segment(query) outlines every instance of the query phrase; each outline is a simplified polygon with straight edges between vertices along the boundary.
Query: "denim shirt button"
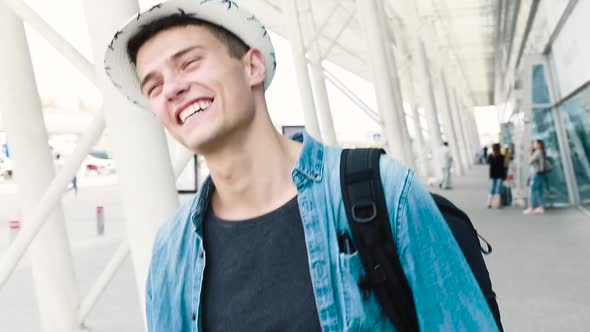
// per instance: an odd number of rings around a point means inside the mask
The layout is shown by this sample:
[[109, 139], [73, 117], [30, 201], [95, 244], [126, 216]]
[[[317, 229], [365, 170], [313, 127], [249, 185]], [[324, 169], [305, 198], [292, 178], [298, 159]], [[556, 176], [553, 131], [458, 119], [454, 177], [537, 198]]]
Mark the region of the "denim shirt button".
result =
[[318, 262], [314, 263], [314, 268], [316, 271], [316, 272], [320, 278], [324, 276], [324, 274], [325, 270], [322, 262]]

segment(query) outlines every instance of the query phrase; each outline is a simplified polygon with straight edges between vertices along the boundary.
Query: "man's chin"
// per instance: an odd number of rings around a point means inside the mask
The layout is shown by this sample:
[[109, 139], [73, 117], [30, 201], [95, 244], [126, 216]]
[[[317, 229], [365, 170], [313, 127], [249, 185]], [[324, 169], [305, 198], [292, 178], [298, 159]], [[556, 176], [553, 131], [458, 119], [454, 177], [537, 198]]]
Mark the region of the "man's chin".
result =
[[210, 151], [215, 149], [217, 139], [216, 141], [213, 137], [201, 137], [197, 138], [193, 137], [186, 140], [182, 143], [185, 147], [196, 154], [205, 154]]

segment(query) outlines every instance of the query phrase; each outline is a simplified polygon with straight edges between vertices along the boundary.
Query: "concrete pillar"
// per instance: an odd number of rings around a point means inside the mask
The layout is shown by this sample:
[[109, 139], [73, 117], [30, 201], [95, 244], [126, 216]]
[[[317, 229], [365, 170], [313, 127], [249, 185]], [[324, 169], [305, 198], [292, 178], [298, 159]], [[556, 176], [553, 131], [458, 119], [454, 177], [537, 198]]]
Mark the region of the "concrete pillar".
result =
[[473, 113], [471, 109], [467, 104], [463, 103], [462, 112], [464, 120], [466, 124], [468, 138], [471, 145], [471, 157], [474, 164], [475, 162], [475, 154], [480, 150], [478, 132], [474, 122], [471, 121], [471, 117]]
[[383, 28], [380, 23], [383, 20], [379, 18], [380, 13], [377, 6], [376, 0], [366, 0], [356, 2], [359, 13], [360, 21], [364, 23], [365, 34], [369, 51], [373, 77], [374, 86], [376, 93], [378, 107], [384, 124], [383, 130], [387, 143], [388, 152], [399, 159], [409, 167], [414, 168], [413, 158], [409, 156], [408, 151], [410, 147], [405, 120], [401, 122], [400, 117], [393, 112], [399, 112], [403, 113], [403, 106], [399, 87], [399, 83], [394, 82], [393, 76], [397, 78], [397, 71], [395, 67], [395, 60], [393, 55], [384, 43]]
[[412, 146], [412, 141], [408, 131], [405, 111], [403, 105], [403, 97], [402, 90], [399, 78], [399, 73], [397, 69], [397, 58], [393, 46], [394, 37], [392, 33], [392, 27], [388, 18], [387, 19], [384, 1], [376, 1], [377, 16], [379, 20], [382, 42], [385, 48], [387, 64], [392, 84], [391, 94], [392, 93], [396, 108], [392, 110], [392, 111], [397, 118], [402, 141], [398, 143], [410, 148], [405, 149], [405, 155], [404, 159], [408, 161], [406, 165], [412, 169], [416, 170], [416, 158]]
[[[0, 0], [0, 39], [3, 44], [2, 61], [0, 61], [0, 72], [4, 75], [0, 82], [0, 104], [7, 140], [10, 145], [14, 168], [14, 176], [19, 189], [18, 195], [24, 220], [24, 228], [39, 203], [44, 192], [48, 187], [55, 175], [53, 160], [48, 144], [48, 137], [43, 117], [41, 101], [38, 93], [23, 24], [17, 16]], [[77, 318], [77, 309], [79, 305], [79, 296], [62, 209], [59, 203], [31, 245], [29, 251], [32, 263], [32, 274], [42, 328], [43, 331], [80, 331], [80, 325]]]
[[453, 158], [453, 167], [457, 175], [464, 175], [464, 169], [460, 151], [459, 142], [457, 138], [457, 130], [455, 127], [454, 122], [452, 118], [452, 107], [449, 92], [448, 86], [444, 72], [441, 69], [441, 81], [443, 101], [445, 105], [442, 112], [443, 118], [447, 128], [446, 132]]
[[425, 140], [423, 135], [422, 128], [420, 121], [419, 106], [416, 104], [411, 105], [413, 120], [413, 124], [416, 132], [415, 136], [417, 152], [416, 150], [416, 161], [418, 174], [426, 179], [429, 173], [428, 168], [426, 157], [426, 152]]
[[322, 137], [319, 126], [314, 102], [312, 88], [308, 74], [306, 55], [304, 41], [300, 28], [298, 18], [298, 12], [296, 0], [283, 0], [283, 11], [287, 25], [290, 42], [296, 75], [303, 108], [304, 122], [306, 131], [315, 138], [321, 141]]
[[[325, 144], [334, 146], [338, 144], [333, 122], [329, 100], [325, 81], [323, 73], [322, 59], [321, 52], [316, 38], [311, 46], [310, 44], [311, 49], [309, 53], [311, 58], [309, 70], [311, 76], [312, 84], [317, 110], [317, 115], [322, 138], [324, 143]], [[313, 27], [312, 31], [314, 34], [318, 32], [312, 19], [310, 19], [310, 15], [306, 15], [307, 19], [304, 21], [306, 26]], [[296, 15], [298, 27], [302, 27], [299, 15]]]
[[[416, 165], [416, 173], [426, 181], [429, 175], [429, 167], [427, 157], [427, 147], [425, 144], [425, 140], [422, 125], [420, 121], [419, 107], [414, 88], [415, 78], [413, 71], [416, 59], [416, 57], [414, 56], [409, 59], [410, 65], [405, 65], [403, 70], [400, 70], [400, 80], [404, 82], [406, 90], [402, 92], [410, 106], [411, 116], [413, 120], [411, 124], [415, 128], [414, 144], [414, 158]], [[407, 32], [404, 26], [400, 24], [393, 26], [394, 31], [399, 31], [397, 49], [404, 53], [409, 51], [406, 41]], [[396, 49], [392, 47], [392, 52], [396, 52]]]
[[437, 115], [437, 109], [434, 94], [434, 88], [425, 49], [424, 44], [421, 38], [417, 39], [416, 53], [417, 57], [416, 62], [420, 76], [420, 79], [422, 87], [422, 104], [423, 102], [428, 128], [430, 145], [432, 150], [432, 168], [435, 173], [433, 176], [438, 179], [442, 178], [442, 167], [438, 157], [437, 152], [443, 144], [440, 126]]
[[456, 131], [455, 133], [456, 135], [464, 169], [464, 170], [468, 170], [470, 168], [469, 159], [469, 150], [468, 146], [469, 144], [464, 133], [466, 130], [465, 125], [462, 120], [461, 113], [461, 107], [457, 101], [456, 89], [449, 88], [447, 91], [449, 94], [451, 109], [450, 109], [452, 118]]
[[317, 109], [317, 113], [322, 139], [324, 144], [335, 146], [338, 144], [333, 122], [326, 85], [323, 74], [323, 68], [321, 62], [322, 60], [319, 56], [311, 62], [310, 71], [313, 84], [313, 88]]
[[474, 145], [477, 151], [479, 152], [483, 147], [481, 143], [479, 132], [475, 118], [474, 112], [473, 108], [468, 108], [465, 113], [467, 118], [468, 126], [473, 129], [472, 130], [473, 139]]
[[103, 57], [106, 45], [123, 22], [136, 15], [139, 9], [136, 0], [106, 0], [102, 1], [86, 0], [83, 3], [88, 26], [97, 74], [97, 85], [102, 93], [106, 121], [113, 144], [114, 157], [116, 161], [119, 183], [132, 259], [136, 278], [141, 308], [145, 308], [145, 285], [153, 243], [156, 233], [162, 223], [169, 218], [178, 207], [178, 199], [164, 130], [157, 122], [156, 118], [147, 110], [143, 110], [127, 101], [107, 79], [103, 66]]
[[467, 120], [465, 112], [465, 107], [461, 101], [459, 95], [456, 90], [452, 90], [454, 91], [454, 97], [456, 108], [456, 113], [458, 117], [458, 124], [460, 128], [462, 143], [462, 148], [464, 149], [467, 160], [467, 168], [470, 170], [474, 163], [474, 154], [475, 156], [474, 146], [469, 133], [470, 129], [469, 123]]
[[466, 138], [469, 146], [470, 159], [470, 163], [472, 166], [475, 162], [475, 155], [480, 149], [478, 139], [477, 129], [474, 122], [471, 121], [471, 116], [472, 112], [468, 105], [464, 102], [459, 94], [457, 94], [457, 102], [459, 106], [459, 110], [464, 126]]

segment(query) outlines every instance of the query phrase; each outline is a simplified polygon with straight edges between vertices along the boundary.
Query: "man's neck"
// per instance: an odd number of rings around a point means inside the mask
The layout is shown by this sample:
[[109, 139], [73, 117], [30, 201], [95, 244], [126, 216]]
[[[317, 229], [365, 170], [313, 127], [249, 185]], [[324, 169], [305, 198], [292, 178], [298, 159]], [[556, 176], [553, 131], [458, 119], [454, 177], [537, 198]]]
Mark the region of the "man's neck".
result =
[[213, 210], [217, 217], [228, 220], [244, 220], [270, 212], [281, 206], [297, 194], [296, 186], [292, 182], [291, 173], [299, 157], [303, 145], [282, 136], [276, 132], [269, 120], [269, 125], [264, 128], [249, 131], [234, 141], [213, 153], [205, 155], [212, 179], [216, 188], [211, 201]]

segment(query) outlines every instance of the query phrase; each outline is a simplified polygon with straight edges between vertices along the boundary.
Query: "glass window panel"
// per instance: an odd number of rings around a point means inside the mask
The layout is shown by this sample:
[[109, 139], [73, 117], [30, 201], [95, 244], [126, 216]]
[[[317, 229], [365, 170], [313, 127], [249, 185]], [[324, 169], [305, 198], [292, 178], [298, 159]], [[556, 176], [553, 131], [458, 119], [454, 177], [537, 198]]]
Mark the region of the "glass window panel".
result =
[[553, 166], [553, 170], [547, 175], [546, 192], [545, 197], [548, 204], [555, 203], [569, 204], [569, 196], [562, 163], [561, 160], [561, 152], [559, 148], [554, 120], [553, 114], [550, 108], [533, 108], [532, 139], [539, 139], [544, 140], [547, 157]]
[[569, 146], [572, 154], [572, 162], [581, 200], [585, 202], [590, 202], [590, 86], [564, 103], [562, 116]]
[[532, 99], [533, 104], [543, 104], [550, 103], [549, 91], [546, 78], [544, 66], [542, 64], [538, 64], [533, 66], [532, 75]]

